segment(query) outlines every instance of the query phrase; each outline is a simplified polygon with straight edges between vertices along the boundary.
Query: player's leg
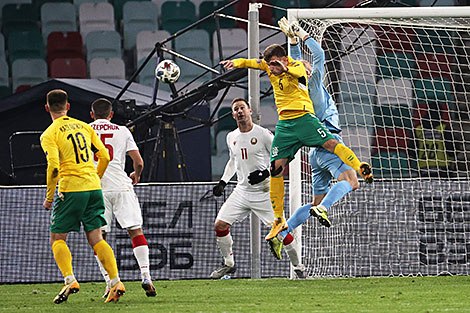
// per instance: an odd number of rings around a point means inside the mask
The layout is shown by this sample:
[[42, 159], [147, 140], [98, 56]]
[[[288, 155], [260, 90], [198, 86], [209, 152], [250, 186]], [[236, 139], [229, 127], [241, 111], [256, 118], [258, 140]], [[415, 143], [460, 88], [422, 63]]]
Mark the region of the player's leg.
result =
[[[111, 231], [111, 227], [113, 218], [113, 208], [114, 196], [113, 198], [114, 193], [107, 192], [103, 192], [103, 197], [105, 208], [104, 216], [106, 220], [106, 225], [102, 227], [102, 235], [104, 240], [106, 240], [107, 234]], [[101, 263], [95, 251], [93, 251], [95, 259], [99, 267], [99, 269], [106, 283], [106, 287], [103, 296], [105, 299], [108, 297], [111, 286], [111, 281], [107, 272]]]
[[80, 217], [86, 205], [87, 197], [81, 193], [60, 193], [54, 204], [53, 212], [51, 220], [50, 233], [51, 237], [50, 240], [54, 257], [57, 264], [64, 277], [64, 285], [61, 289], [58, 295], [54, 298], [53, 302], [57, 304], [67, 301], [69, 294], [77, 293], [79, 290], [79, 285], [74, 276], [72, 264], [72, 256], [66, 242], [67, 234], [71, 231], [79, 232], [80, 228]]
[[156, 291], [151, 279], [150, 271], [149, 252], [149, 248], [141, 226], [135, 226], [139, 228], [137, 228], [131, 227], [127, 229], [133, 245], [133, 252], [139, 266], [141, 273], [142, 283], [142, 287], [145, 291], [148, 297], [152, 297], [156, 296]]
[[106, 225], [106, 221], [104, 217], [104, 213], [105, 209], [101, 190], [96, 190], [94, 191], [89, 191], [89, 199], [87, 207], [82, 217], [82, 221], [88, 242], [96, 253], [101, 263], [109, 275], [111, 282], [111, 289], [105, 302], [118, 301], [120, 297], [125, 293], [125, 288], [123, 284], [120, 280], [118, 274], [117, 264], [114, 253], [112, 249], [107, 242], [103, 239], [101, 231], [102, 226]]
[[156, 296], [155, 288], [152, 282], [150, 273], [149, 250], [149, 246], [142, 229], [143, 220], [140, 206], [135, 193], [133, 190], [122, 192], [113, 192], [113, 213], [117, 221], [121, 227], [127, 230], [132, 242], [133, 252], [140, 269], [142, 282], [142, 287], [145, 291], [147, 296]]
[[368, 163], [364, 162], [360, 162], [354, 152], [349, 148], [337, 140], [335, 139], [330, 139], [321, 146], [331, 152], [337, 155], [345, 164], [349, 166], [357, 172], [359, 173], [366, 183], [372, 183], [373, 181], [372, 171], [371, 167]]
[[287, 159], [286, 158], [282, 159], [279, 159], [272, 161], [271, 166], [270, 194], [272, 210], [274, 213], [274, 222], [272, 222], [272, 227], [265, 239], [268, 240], [274, 237], [280, 231], [286, 228], [286, 222], [284, 218], [284, 206], [285, 186], [284, 182], [283, 173], [285, 167], [287, 163]]
[[210, 277], [214, 279], [218, 279], [228, 274], [232, 274], [236, 272], [234, 256], [232, 249], [233, 243], [233, 239], [230, 232], [230, 228], [235, 222], [243, 220], [249, 213], [249, 208], [246, 202], [248, 201], [243, 193], [236, 187], [219, 211], [215, 221], [216, 242], [219, 250], [224, 260], [223, 265], [214, 270], [211, 274]]

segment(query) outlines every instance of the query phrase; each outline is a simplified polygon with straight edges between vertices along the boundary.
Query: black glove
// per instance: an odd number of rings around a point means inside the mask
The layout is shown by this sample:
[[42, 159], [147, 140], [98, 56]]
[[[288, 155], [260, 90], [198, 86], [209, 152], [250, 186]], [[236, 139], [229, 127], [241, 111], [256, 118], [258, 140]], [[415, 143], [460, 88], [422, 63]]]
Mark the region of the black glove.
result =
[[217, 185], [213, 188], [213, 195], [217, 197], [221, 196], [227, 183], [222, 180], [220, 180]]
[[252, 185], [257, 184], [263, 181], [268, 177], [269, 177], [270, 173], [268, 169], [266, 169], [262, 171], [260, 170], [256, 170], [250, 173], [248, 177], [248, 182]]

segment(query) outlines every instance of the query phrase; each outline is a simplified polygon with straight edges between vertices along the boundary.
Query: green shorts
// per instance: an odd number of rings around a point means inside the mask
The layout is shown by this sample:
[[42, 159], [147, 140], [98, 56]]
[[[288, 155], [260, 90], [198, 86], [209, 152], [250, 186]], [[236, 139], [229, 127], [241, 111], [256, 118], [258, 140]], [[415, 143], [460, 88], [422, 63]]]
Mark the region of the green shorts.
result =
[[288, 163], [293, 159], [296, 153], [302, 146], [315, 147], [321, 146], [330, 139], [335, 139], [335, 138], [326, 127], [321, 124], [317, 117], [313, 114], [309, 113], [295, 119], [281, 120], [277, 123], [271, 150], [271, 161], [282, 159], [288, 159]]
[[87, 232], [106, 225], [106, 221], [104, 217], [105, 208], [101, 189], [92, 191], [72, 192], [66, 192], [60, 193], [62, 196], [57, 197], [54, 203], [50, 229], [51, 233], [67, 233], [72, 231], [79, 232], [81, 223], [83, 223], [84, 229]]

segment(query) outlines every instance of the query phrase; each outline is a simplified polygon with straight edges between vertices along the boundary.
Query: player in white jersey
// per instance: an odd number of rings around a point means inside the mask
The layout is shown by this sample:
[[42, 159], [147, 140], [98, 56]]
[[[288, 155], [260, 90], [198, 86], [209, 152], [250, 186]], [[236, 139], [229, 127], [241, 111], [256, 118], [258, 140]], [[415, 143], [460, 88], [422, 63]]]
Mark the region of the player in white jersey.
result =
[[[230, 158], [225, 167], [224, 173], [220, 181], [213, 189], [214, 196], [221, 196], [224, 188], [233, 175], [237, 173], [237, 185], [218, 213], [215, 223], [216, 241], [221, 254], [224, 259], [224, 265], [211, 272], [211, 278], [216, 279], [220, 278], [227, 274], [232, 274], [236, 271], [232, 249], [233, 241], [230, 232], [230, 228], [233, 223], [242, 220], [252, 212], [256, 214], [266, 226], [275, 219], [271, 204], [269, 190], [269, 178], [270, 154], [273, 138], [273, 134], [268, 130], [252, 122], [252, 111], [245, 99], [235, 98], [232, 102], [232, 116], [236, 120], [238, 128], [227, 135], [226, 140], [229, 150]], [[301, 264], [296, 250], [288, 244], [294, 240], [293, 236], [289, 234], [285, 239], [286, 244], [285, 248], [298, 277], [303, 278], [304, 266]]]
[[[151, 280], [149, 264], [149, 251], [148, 244], [142, 230], [142, 218], [141, 209], [136, 195], [132, 186], [139, 182], [143, 167], [143, 161], [132, 135], [126, 127], [117, 125], [109, 121], [113, 118], [112, 104], [107, 99], [101, 98], [93, 101], [90, 114], [95, 121], [90, 124], [98, 135], [109, 152], [111, 160], [106, 171], [101, 180], [105, 206], [105, 217], [108, 224], [102, 228], [104, 233], [102, 237], [106, 238], [106, 233], [110, 232], [111, 228], [111, 223], [114, 215], [122, 228], [127, 230], [132, 241], [134, 254], [141, 271], [142, 283], [142, 287], [145, 291], [147, 296], [155, 296], [156, 292]], [[134, 172], [127, 176], [125, 170], [126, 153], [130, 156], [133, 161]], [[97, 260], [101, 271], [107, 283], [106, 294], [108, 290], [108, 276], [101, 263]]]

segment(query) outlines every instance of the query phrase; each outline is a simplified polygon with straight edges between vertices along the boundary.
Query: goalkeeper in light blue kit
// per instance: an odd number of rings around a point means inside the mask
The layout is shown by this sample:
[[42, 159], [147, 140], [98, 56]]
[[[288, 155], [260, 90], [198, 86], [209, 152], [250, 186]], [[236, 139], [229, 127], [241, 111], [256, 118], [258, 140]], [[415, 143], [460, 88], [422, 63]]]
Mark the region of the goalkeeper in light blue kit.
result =
[[[336, 155], [321, 147], [313, 147], [309, 153], [309, 159], [312, 172], [313, 203], [305, 205], [297, 209], [293, 215], [287, 220], [288, 229], [282, 231], [275, 237], [271, 239], [270, 247], [275, 257], [279, 259], [284, 238], [290, 232], [303, 223], [311, 216], [317, 217], [322, 226], [330, 227], [331, 223], [328, 218], [318, 218], [321, 212], [328, 211], [333, 205], [347, 194], [359, 187], [356, 171], [346, 164]], [[317, 117], [339, 142], [343, 143], [340, 133], [338, 110], [331, 96], [323, 85], [325, 54], [320, 45], [303, 30], [297, 21], [289, 23], [284, 16], [278, 23], [284, 33], [290, 38], [291, 46], [291, 58], [301, 60], [302, 56], [297, 37], [301, 38], [312, 54], [314, 63], [310, 64], [303, 60], [309, 75], [309, 94], [314, 106], [315, 113]], [[331, 187], [331, 181], [334, 176], [338, 182]], [[366, 179], [366, 183], [371, 183], [373, 180], [371, 175], [370, 179]]]

